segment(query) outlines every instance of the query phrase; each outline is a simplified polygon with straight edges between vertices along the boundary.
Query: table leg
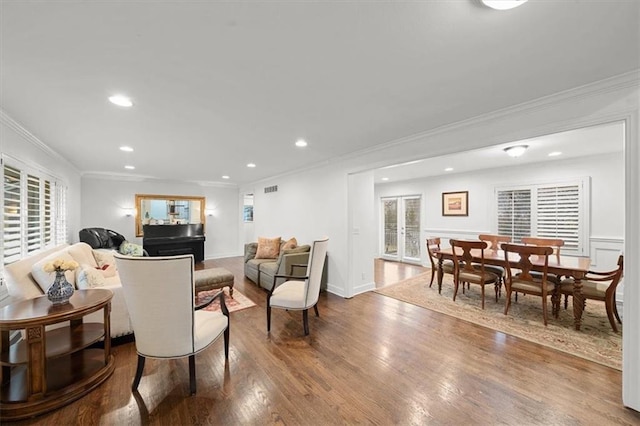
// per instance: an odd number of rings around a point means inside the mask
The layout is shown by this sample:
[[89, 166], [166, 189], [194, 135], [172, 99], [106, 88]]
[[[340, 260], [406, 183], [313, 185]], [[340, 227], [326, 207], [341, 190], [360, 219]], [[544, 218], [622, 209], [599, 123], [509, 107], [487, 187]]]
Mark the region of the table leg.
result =
[[[10, 348], [9, 340], [10, 334], [10, 330], [2, 330], [0, 333], [0, 353], [2, 353], [4, 357], [9, 358], [8, 356]], [[4, 385], [4, 384], [9, 382], [11, 377], [11, 366], [3, 365], [1, 370], [2, 374], [0, 378], [0, 382]]]
[[45, 332], [44, 325], [36, 325], [25, 329], [26, 334], [28, 362], [27, 366], [28, 388], [28, 401], [40, 399], [46, 392], [46, 361]]
[[576, 330], [580, 330], [581, 326], [581, 319], [585, 306], [586, 302], [584, 297], [582, 293], [582, 286], [581, 277], [577, 276], [579, 277], [574, 277], [573, 300], [574, 321]]
[[438, 283], [438, 290], [439, 294], [441, 294], [442, 284], [444, 271], [443, 273], [443, 259], [441, 256], [438, 260], [438, 269], [437, 273]]

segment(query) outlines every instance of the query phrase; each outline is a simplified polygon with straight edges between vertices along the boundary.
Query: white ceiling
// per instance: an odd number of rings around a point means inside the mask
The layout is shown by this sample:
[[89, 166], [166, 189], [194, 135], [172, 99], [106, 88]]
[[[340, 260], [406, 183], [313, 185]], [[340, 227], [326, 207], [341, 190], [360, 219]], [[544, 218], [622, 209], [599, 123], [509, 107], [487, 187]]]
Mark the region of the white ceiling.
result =
[[[429, 158], [374, 170], [374, 179], [376, 183], [395, 182], [453, 173], [464, 173], [478, 170], [554, 161], [560, 161], [578, 157], [590, 156], [623, 151], [625, 136], [624, 122], [620, 121], [596, 126], [592, 126], [494, 146], [486, 148], [449, 155]], [[516, 145], [526, 145], [527, 149], [522, 156], [514, 158], [507, 155], [504, 149]], [[557, 156], [549, 156], [549, 153], [559, 153]], [[445, 168], [453, 169], [445, 172]]]
[[[237, 2], [195, 1], [45, 1], [31, 2], [3, 0], [0, 4], [0, 109], [70, 161], [83, 173], [148, 176], [153, 178], [219, 182], [222, 174], [230, 175], [232, 184], [246, 183], [386, 143], [448, 124], [640, 68], [639, 1], [530, 1], [519, 8], [501, 12], [485, 8], [476, 1], [265, 1]], [[117, 92], [131, 95], [136, 105], [128, 111], [109, 104], [106, 97]], [[310, 143], [306, 149], [296, 149], [293, 144], [301, 136]], [[132, 154], [117, 150], [121, 144], [135, 147]], [[125, 163], [137, 166], [133, 173], [123, 170]], [[254, 170], [244, 167], [249, 161], [258, 164]]]

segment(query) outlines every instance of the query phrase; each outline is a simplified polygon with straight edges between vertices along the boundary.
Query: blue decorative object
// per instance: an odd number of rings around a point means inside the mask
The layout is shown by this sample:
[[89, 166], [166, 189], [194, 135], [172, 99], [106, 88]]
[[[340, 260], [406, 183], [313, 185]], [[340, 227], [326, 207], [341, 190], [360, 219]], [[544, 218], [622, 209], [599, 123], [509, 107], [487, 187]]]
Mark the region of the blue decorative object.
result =
[[54, 281], [48, 289], [47, 294], [48, 299], [55, 305], [63, 304], [68, 302], [70, 297], [74, 294], [74, 289], [73, 285], [68, 282], [65, 275], [65, 271], [61, 270], [55, 270], [56, 275]]

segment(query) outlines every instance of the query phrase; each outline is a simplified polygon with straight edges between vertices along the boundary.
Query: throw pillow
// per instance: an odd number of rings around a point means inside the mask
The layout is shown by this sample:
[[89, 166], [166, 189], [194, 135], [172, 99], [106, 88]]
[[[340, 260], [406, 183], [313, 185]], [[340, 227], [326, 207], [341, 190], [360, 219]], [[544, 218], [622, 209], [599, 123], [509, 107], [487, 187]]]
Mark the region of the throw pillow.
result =
[[120, 245], [119, 251], [121, 254], [131, 256], [143, 256], [143, 246], [125, 241]]
[[83, 264], [80, 269], [80, 271], [77, 276], [77, 289], [88, 289], [105, 286], [105, 278], [101, 272], [101, 271], [87, 264]]
[[99, 269], [102, 273], [105, 278], [113, 277], [116, 273], [115, 259], [112, 254], [111, 250], [107, 251], [103, 250], [93, 250], [93, 254], [97, 263]]
[[282, 250], [286, 250], [296, 248], [297, 246], [297, 241], [295, 237], [294, 237], [286, 241], [282, 247]]
[[[31, 272], [32, 276], [42, 291], [46, 293], [50, 285], [54, 282], [55, 276], [55, 272], [48, 272], [44, 271], [44, 265], [55, 260], [60, 259], [67, 261], [76, 261], [66, 250], [55, 252], [32, 265]], [[65, 274], [67, 281], [72, 284], [75, 284], [76, 274], [74, 270], [67, 270]]]
[[258, 237], [258, 246], [255, 258], [258, 259], [277, 259], [279, 255], [281, 239], [280, 237], [274, 238], [270, 238]]

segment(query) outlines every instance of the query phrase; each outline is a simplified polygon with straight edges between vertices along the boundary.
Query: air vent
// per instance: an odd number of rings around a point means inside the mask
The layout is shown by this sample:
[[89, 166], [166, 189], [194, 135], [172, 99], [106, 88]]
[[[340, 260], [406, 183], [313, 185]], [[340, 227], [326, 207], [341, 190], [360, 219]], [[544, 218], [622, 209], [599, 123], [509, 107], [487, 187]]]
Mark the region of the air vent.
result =
[[277, 192], [278, 188], [277, 184], [272, 186], [266, 187], [264, 189], [264, 193], [270, 193]]

